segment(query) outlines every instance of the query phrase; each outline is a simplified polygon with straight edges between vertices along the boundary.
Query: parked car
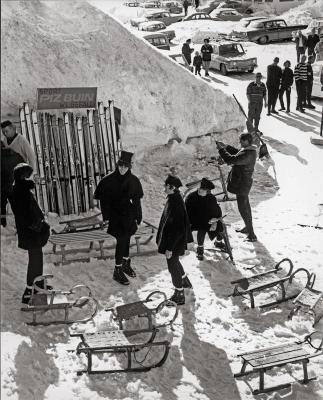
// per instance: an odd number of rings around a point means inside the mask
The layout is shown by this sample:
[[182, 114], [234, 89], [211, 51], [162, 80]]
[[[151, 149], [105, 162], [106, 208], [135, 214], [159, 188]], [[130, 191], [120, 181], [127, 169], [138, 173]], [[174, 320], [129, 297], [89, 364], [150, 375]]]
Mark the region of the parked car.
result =
[[280, 19], [266, 18], [268, 19], [257, 20], [250, 23], [247, 28], [242, 29], [239, 31], [233, 31], [232, 34], [237, 37], [241, 39], [248, 40], [261, 44], [265, 44], [274, 41], [292, 40], [292, 31], [305, 29], [308, 25], [294, 25], [288, 26], [284, 19]]
[[153, 1], [145, 1], [140, 3], [140, 7], [145, 8], [158, 8], [160, 7], [160, 3], [161, 2], [157, 1], [151, 0]]
[[170, 59], [171, 58], [181, 65], [187, 69], [191, 72], [193, 72], [193, 67], [189, 65], [186, 59], [183, 54], [180, 53], [176, 54], [169, 55]]
[[211, 43], [213, 48], [213, 52], [211, 55], [211, 61], [210, 68], [218, 70], [225, 76], [228, 72], [247, 72], [252, 73], [257, 66], [257, 58], [253, 57], [248, 57], [241, 43], [238, 42], [222, 41], [221, 42]]
[[154, 34], [145, 35], [142, 37], [146, 40], [151, 44], [156, 47], [160, 49], [166, 50], [170, 50], [170, 45], [168, 39], [166, 35], [162, 33], [152, 33]]
[[180, 14], [183, 12], [183, 8], [182, 3], [181, 3], [177, 1], [161, 1], [161, 4], [160, 2], [161, 7], [171, 13], [176, 14]]
[[209, 15], [212, 17], [215, 17], [221, 19], [219, 20], [228, 21], [237, 21], [241, 20], [244, 16], [244, 15], [235, 10], [231, 8], [219, 8], [221, 9], [216, 9], [212, 11]]
[[245, 17], [241, 19], [239, 25], [244, 28], [247, 28], [250, 24], [250, 23], [254, 21], [258, 21], [269, 18], [265, 16], [254, 16], [252, 17]]
[[147, 13], [142, 17], [136, 18], [130, 20], [131, 25], [137, 27], [140, 23], [150, 21], [159, 21], [163, 22], [167, 26], [173, 23], [181, 21], [183, 19], [179, 16], [170, 14], [168, 11], [162, 10], [158, 10], [160, 11], [154, 11]]
[[323, 73], [323, 61], [317, 61], [312, 65], [314, 78], [313, 83], [312, 97], [315, 97], [323, 99], [323, 93], [322, 88], [323, 86], [321, 82], [321, 76]]
[[157, 21], [151, 21], [147, 22], [144, 22], [140, 24], [139, 23], [138, 29], [142, 31], [153, 32], [158, 31], [162, 31], [162, 33], [166, 35], [170, 43], [171, 41], [171, 40], [175, 38], [175, 31], [173, 30], [166, 30], [166, 26], [163, 22]]
[[232, 8], [241, 13], [242, 14], [251, 14], [255, 11], [250, 6], [246, 4], [242, 4], [242, 2], [233, 0], [227, 0], [229, 1], [221, 2], [217, 7], [217, 9], [224, 8]]
[[128, 1], [122, 4], [126, 5], [124, 6], [133, 7], [139, 7], [140, 3], [135, 0], [133, 1]]
[[201, 20], [205, 20], [212, 21], [210, 20], [219, 21], [221, 20], [218, 18], [212, 18], [209, 14], [203, 13], [199, 12], [201, 13], [194, 13], [182, 19], [182, 21], [188, 21]]

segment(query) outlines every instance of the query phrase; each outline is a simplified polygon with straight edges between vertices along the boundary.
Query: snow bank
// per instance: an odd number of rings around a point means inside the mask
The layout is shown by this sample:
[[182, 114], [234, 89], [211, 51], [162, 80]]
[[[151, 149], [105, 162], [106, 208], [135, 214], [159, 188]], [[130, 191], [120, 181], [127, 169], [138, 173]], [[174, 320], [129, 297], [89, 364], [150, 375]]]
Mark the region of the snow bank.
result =
[[2, 80], [1, 95], [2, 117], [7, 113], [16, 114], [19, 106], [25, 101], [35, 104], [37, 87], [98, 86], [98, 98], [106, 103], [108, 99], [114, 99], [116, 105], [122, 109], [122, 129], [124, 146], [129, 149], [146, 148], [152, 145], [165, 144], [171, 137], [184, 141], [189, 137], [200, 136], [210, 131], [222, 132], [242, 125], [243, 121], [234, 101], [220, 90], [213, 89], [205, 80], [197, 79], [187, 70], [177, 64], [166, 55], [141, 39], [136, 37], [112, 17], [95, 8], [86, 2], [5, 2], [2, 6], [2, 57], [3, 61], [1, 75]]
[[286, 12], [282, 16], [288, 24], [305, 24], [310, 22], [312, 18], [323, 17], [323, 0], [308, 0], [300, 6], [291, 9]]

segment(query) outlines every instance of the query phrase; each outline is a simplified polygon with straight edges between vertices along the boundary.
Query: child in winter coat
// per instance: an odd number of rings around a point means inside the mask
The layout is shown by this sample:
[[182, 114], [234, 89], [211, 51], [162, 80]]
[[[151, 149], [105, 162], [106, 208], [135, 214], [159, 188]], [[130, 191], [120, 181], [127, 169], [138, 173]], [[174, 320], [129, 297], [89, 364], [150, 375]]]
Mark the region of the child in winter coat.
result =
[[200, 52], [196, 51], [195, 54], [193, 61], [193, 66], [195, 66], [195, 75], [199, 74], [201, 77], [201, 74], [202, 58], [199, 53]]

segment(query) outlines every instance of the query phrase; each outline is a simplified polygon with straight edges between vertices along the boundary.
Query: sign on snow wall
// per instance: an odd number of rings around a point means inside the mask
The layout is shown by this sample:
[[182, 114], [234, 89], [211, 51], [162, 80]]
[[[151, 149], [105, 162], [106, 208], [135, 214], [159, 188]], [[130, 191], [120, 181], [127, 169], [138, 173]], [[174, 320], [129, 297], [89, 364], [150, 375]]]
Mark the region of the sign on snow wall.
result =
[[73, 88], [37, 88], [37, 110], [59, 109], [82, 108], [95, 108], [97, 101], [97, 87], [77, 87]]

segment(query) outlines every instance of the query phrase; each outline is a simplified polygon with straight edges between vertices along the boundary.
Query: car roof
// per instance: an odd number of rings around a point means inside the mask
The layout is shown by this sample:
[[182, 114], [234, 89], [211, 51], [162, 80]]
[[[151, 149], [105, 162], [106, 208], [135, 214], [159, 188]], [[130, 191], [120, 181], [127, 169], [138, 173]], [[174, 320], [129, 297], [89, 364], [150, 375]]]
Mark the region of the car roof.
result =
[[151, 15], [158, 14], [162, 12], [166, 12], [169, 13], [169, 11], [165, 9], [157, 9], [159, 10], [150, 11], [145, 13], [145, 15]]
[[253, 17], [245, 17], [240, 20], [243, 21], [251, 21], [255, 20], [268, 19], [268, 17], [264, 16], [263, 17], [259, 16], [255, 16]]
[[222, 41], [212, 42], [209, 44], [214, 45], [219, 45], [217, 46], [232, 44], [230, 45], [235, 44], [241, 44], [240, 42], [232, 41], [228, 41], [222, 40], [224, 41], [220, 40]]
[[231, 11], [238, 12], [233, 8], [219, 8], [221, 9], [216, 9], [213, 11], [220, 12], [227, 11]]
[[143, 35], [143, 38], [147, 39], [148, 38], [154, 38], [159, 37], [161, 36], [166, 38], [167, 40], [167, 35], [161, 32], [155, 32], [157, 33], [147, 34]]
[[148, 26], [158, 24], [160, 25], [161, 24], [165, 26], [165, 24], [161, 21], [146, 21], [148, 22], [144, 22], [139, 25], [142, 26]]

